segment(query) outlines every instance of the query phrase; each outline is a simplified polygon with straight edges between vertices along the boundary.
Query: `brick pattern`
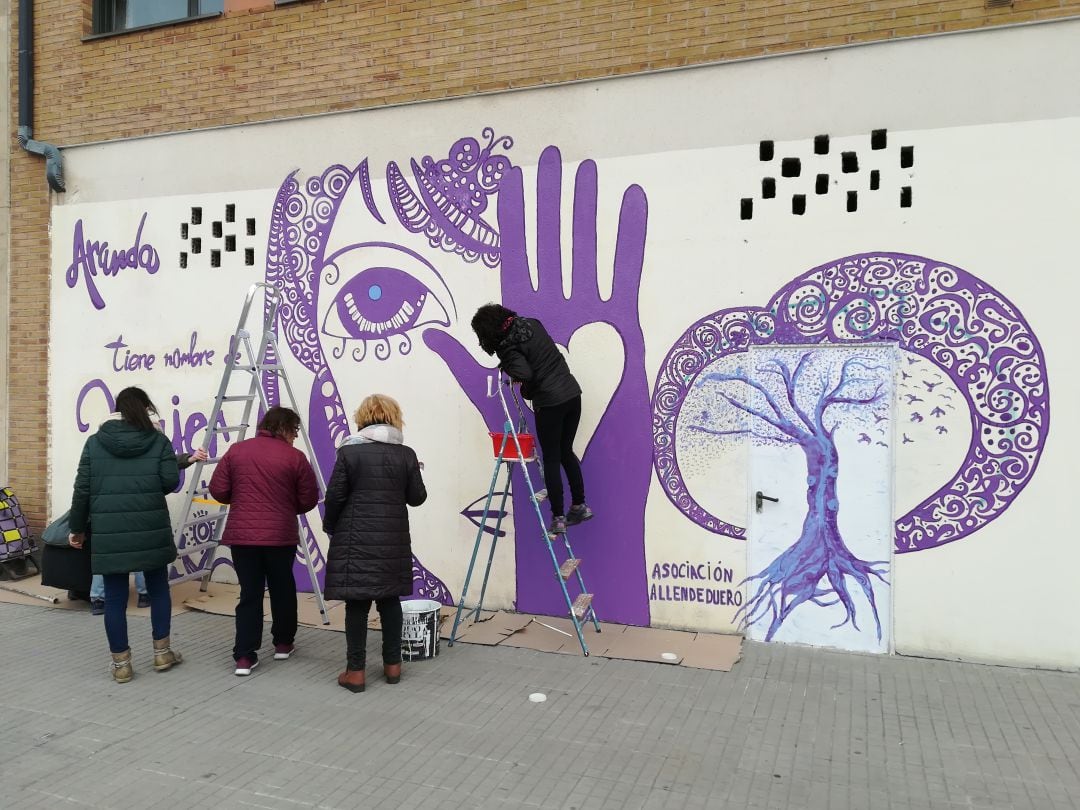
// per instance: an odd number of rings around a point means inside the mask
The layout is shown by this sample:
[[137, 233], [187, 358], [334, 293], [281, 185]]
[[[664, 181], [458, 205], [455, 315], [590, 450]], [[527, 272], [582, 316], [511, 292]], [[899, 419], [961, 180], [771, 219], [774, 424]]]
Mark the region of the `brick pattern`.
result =
[[[89, 41], [91, 0], [36, 0], [35, 135], [58, 145], [158, 133], [619, 75], [737, 58], [1080, 14], [1080, 0], [1016, 0], [1011, 7], [986, 9], [984, 0], [796, 0], [591, 0], [445, 0], [300, 2], [276, 8], [246, 0], [257, 7], [232, 11], [221, 17]], [[18, 489], [35, 527], [45, 520], [45, 452], [49, 240], [49, 200], [42, 161], [21, 151], [14, 139], [18, 87], [13, 75], [11, 124], [12, 264], [10, 343], [12, 355], [9, 482]], [[11, 60], [17, 64], [17, 26], [12, 25]]]

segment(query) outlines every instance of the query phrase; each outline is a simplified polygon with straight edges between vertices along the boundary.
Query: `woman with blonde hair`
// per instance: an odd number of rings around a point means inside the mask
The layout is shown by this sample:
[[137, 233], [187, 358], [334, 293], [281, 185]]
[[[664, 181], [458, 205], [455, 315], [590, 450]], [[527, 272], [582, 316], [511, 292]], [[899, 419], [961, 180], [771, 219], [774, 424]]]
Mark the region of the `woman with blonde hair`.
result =
[[364, 692], [368, 616], [373, 600], [381, 618], [384, 672], [388, 683], [395, 684], [400, 681], [402, 614], [399, 598], [412, 594], [412, 551], [407, 507], [423, 505], [427, 495], [416, 453], [403, 443], [401, 406], [387, 395], [375, 394], [364, 399], [354, 416], [358, 431], [342, 443], [326, 492], [323, 528], [330, 537], [324, 593], [327, 599], [346, 601], [347, 666], [338, 678], [339, 685], [353, 692]]

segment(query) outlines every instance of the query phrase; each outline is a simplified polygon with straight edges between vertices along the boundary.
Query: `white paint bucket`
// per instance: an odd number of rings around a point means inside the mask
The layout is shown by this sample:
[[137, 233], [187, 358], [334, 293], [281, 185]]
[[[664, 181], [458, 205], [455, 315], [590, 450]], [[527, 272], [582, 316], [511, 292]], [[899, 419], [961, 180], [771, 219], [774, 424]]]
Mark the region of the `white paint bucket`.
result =
[[439, 619], [440, 603], [433, 600], [406, 600], [401, 602], [403, 616], [402, 633], [402, 658], [406, 661], [417, 661], [431, 658], [439, 654]]

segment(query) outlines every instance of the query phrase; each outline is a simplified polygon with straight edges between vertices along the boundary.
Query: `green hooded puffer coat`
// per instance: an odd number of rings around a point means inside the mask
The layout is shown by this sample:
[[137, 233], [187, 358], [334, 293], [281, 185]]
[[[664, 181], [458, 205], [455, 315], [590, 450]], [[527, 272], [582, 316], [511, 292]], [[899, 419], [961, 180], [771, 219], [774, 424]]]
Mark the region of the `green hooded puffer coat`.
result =
[[69, 522], [71, 533], [82, 533], [91, 528], [91, 568], [94, 575], [153, 570], [169, 564], [177, 557], [165, 495], [175, 489], [179, 481], [177, 458], [167, 438], [158, 431], [142, 431], [121, 419], [104, 422], [97, 433], [87, 439], [82, 453], [75, 482]]

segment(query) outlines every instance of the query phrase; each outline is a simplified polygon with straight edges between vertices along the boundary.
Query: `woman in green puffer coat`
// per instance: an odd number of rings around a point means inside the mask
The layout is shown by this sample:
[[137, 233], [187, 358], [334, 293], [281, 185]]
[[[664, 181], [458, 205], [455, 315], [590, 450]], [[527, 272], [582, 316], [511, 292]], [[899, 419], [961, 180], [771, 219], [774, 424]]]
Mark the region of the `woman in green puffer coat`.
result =
[[129, 682], [133, 676], [126, 618], [130, 572], [143, 571], [150, 602], [155, 671], [164, 671], [181, 662], [180, 654], [170, 649], [171, 598], [167, 566], [177, 558], [165, 496], [179, 483], [178, 460], [167, 438], [157, 428], [149, 416], [157, 410], [145, 392], [133, 386], [118, 393], [115, 406], [121, 417], [104, 422], [97, 433], [87, 439], [79, 462], [69, 519], [70, 546], [82, 548], [87, 527], [92, 527], [91, 568], [94, 574], [103, 574], [105, 587], [105, 627], [112, 656], [112, 674], [117, 683]]

